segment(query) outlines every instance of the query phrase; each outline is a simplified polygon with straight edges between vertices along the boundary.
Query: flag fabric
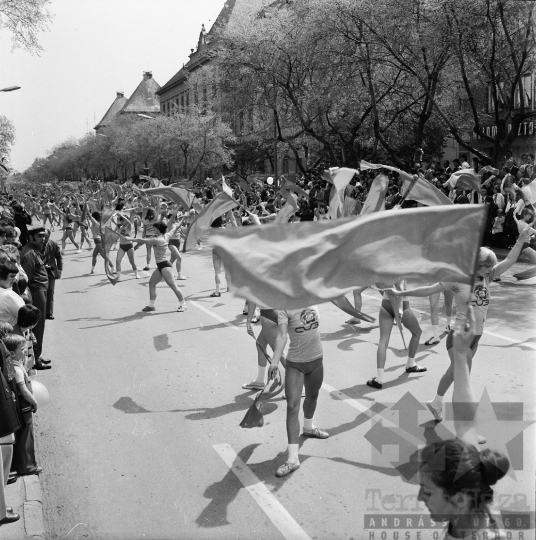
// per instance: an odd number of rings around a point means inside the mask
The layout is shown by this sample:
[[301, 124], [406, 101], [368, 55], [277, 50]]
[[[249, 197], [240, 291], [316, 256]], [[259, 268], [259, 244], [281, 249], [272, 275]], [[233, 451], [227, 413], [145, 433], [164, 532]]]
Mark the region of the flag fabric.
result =
[[472, 169], [461, 169], [461, 170], [454, 172], [447, 181], [446, 183], [450, 190], [456, 189], [457, 190], [475, 190], [480, 193], [481, 185], [481, 177]]
[[[453, 203], [446, 195], [425, 179], [419, 176], [413, 186], [407, 198], [419, 202], [428, 206], [447, 205], [452, 205]], [[403, 193], [410, 187], [412, 180], [406, 179], [404, 177], [403, 186]]]
[[354, 308], [348, 299], [344, 296], [331, 301], [332, 303], [344, 312], [351, 316], [365, 321], [371, 323], [375, 322], [374, 318], [359, 311]]
[[286, 191], [286, 199], [287, 201], [277, 214], [275, 218], [274, 223], [287, 223], [291, 216], [298, 211], [297, 196], [293, 193]]
[[395, 167], [387, 165], [381, 164], [374, 164], [364, 161], [366, 160], [361, 160], [360, 165], [360, 170], [377, 169], [385, 169], [390, 170], [397, 173], [405, 180], [412, 180], [413, 176], [410, 174]]
[[292, 191], [302, 197], [308, 198], [308, 196], [307, 192], [300, 187], [296, 185], [296, 184], [285, 178], [280, 188], [280, 192], [288, 191]]
[[360, 216], [380, 211], [385, 210], [385, 200], [389, 183], [389, 178], [383, 174], [379, 174], [373, 181], [370, 187], [369, 192], [361, 210]]
[[248, 193], [252, 193], [251, 189], [247, 181], [242, 178], [238, 177], [238, 182], [242, 190], [248, 192]]
[[233, 197], [233, 193], [230, 187], [226, 184], [224, 175], [223, 177], [222, 175], [222, 191], [228, 195], [229, 197]]
[[210, 204], [205, 207], [192, 223], [188, 230], [184, 244], [183, 252], [192, 249], [214, 220], [240, 204], [225, 193], [221, 191], [213, 200]]
[[194, 195], [183, 188], [178, 187], [164, 186], [154, 188], [144, 189], [135, 188], [136, 190], [150, 196], [157, 196], [166, 197], [175, 203], [180, 205], [187, 210], [192, 207], [194, 199], [196, 199]]
[[329, 210], [328, 214], [331, 219], [337, 219], [343, 215], [345, 189], [355, 175], [358, 171], [356, 169], [344, 168], [337, 168], [330, 174], [333, 185], [331, 189], [330, 197]]
[[112, 262], [110, 260], [110, 252], [113, 245], [119, 240], [120, 236], [119, 234], [108, 227], [105, 227], [103, 233], [101, 228], [102, 239], [103, 241], [103, 247], [105, 256], [104, 261], [106, 274], [110, 282], [115, 286], [119, 278], [119, 277]]
[[180, 187], [186, 189], [192, 189], [194, 184], [193, 180], [182, 180], [169, 185], [169, 187]]
[[352, 197], [348, 196], [344, 198], [343, 208], [343, 212], [342, 217], [347, 217], [351, 215], [355, 215], [356, 214], [356, 210], [357, 200]]
[[483, 226], [486, 220], [486, 205], [454, 205], [408, 209], [398, 212], [386, 211], [369, 214], [361, 217], [298, 223], [291, 226], [284, 224], [272, 224], [260, 227], [248, 227], [214, 231], [210, 239], [215, 253], [222, 258], [230, 288], [239, 296], [263, 306], [281, 309], [296, 309], [336, 299], [360, 286], [369, 286], [378, 282], [395, 283], [404, 277], [414, 283], [428, 284], [438, 281], [453, 281], [471, 284]]

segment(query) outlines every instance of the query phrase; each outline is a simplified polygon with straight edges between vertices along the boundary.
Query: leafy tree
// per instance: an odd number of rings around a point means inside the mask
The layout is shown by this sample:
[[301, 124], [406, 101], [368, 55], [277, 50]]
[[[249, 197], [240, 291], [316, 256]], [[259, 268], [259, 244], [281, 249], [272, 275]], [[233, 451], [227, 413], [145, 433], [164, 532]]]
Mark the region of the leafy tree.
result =
[[0, 158], [7, 157], [9, 156], [11, 148], [15, 141], [15, 129], [13, 125], [9, 119], [4, 116], [0, 115]]

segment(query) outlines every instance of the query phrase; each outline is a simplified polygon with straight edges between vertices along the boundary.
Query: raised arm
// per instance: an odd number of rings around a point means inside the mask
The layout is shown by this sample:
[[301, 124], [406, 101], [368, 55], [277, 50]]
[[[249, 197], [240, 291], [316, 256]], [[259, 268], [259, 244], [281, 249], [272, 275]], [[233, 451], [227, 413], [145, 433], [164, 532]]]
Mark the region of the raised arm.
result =
[[475, 423], [475, 417], [477, 408], [477, 404], [471, 386], [469, 365], [470, 367], [472, 355], [470, 347], [475, 335], [475, 326], [474, 315], [472, 306], [469, 306], [467, 322], [463, 325], [459, 325], [455, 331], [453, 337], [453, 364], [454, 378], [453, 401], [454, 424], [457, 438], [468, 444], [478, 447], [477, 429]]
[[433, 285], [411, 289], [403, 290], [399, 290], [395, 288], [379, 288], [380, 292], [386, 292], [393, 296], [405, 296], [422, 297], [426, 297], [439, 292], [443, 292], [445, 287], [439, 282]]
[[524, 232], [520, 234], [515, 245], [510, 251], [507, 257], [502, 261], [496, 264], [494, 268], [495, 276], [499, 276], [511, 267], [517, 260], [522, 250], [524, 244], [528, 242], [533, 229], [531, 227], [527, 227], [527, 228]]

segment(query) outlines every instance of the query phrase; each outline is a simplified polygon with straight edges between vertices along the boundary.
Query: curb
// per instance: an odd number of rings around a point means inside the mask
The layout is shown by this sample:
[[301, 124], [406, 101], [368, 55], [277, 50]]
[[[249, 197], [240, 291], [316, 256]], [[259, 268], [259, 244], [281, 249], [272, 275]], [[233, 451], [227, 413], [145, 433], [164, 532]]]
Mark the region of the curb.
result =
[[45, 534], [41, 482], [38, 475], [20, 477], [15, 484], [10, 485], [5, 488], [6, 494], [6, 500], [8, 505], [12, 506], [15, 512], [21, 514], [21, 519], [12, 524], [2, 526], [0, 534], [3, 540], [46, 540]]

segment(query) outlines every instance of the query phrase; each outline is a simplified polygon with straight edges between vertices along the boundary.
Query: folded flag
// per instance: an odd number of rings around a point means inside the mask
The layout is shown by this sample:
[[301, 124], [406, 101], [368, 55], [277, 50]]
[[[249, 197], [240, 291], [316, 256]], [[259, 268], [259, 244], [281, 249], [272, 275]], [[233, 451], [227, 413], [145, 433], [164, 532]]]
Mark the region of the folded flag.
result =
[[444, 185], [448, 186], [450, 190], [456, 189], [457, 190], [475, 190], [480, 193], [481, 185], [481, 178], [479, 174], [475, 173], [474, 169], [462, 169], [453, 173]]
[[389, 183], [389, 178], [383, 174], [379, 174], [373, 181], [370, 187], [369, 192], [361, 210], [360, 216], [380, 211], [385, 210], [385, 200]]
[[486, 205], [454, 205], [408, 209], [397, 212], [377, 212], [362, 217], [297, 223], [290, 227], [285, 224], [272, 224], [260, 227], [248, 227], [214, 231], [211, 238], [215, 253], [222, 258], [230, 287], [237, 295], [263, 306], [269, 306], [281, 309], [296, 309], [336, 299], [360, 286], [369, 286], [378, 282], [395, 283], [405, 277], [413, 283], [430, 283], [438, 281], [453, 281], [471, 283], [480, 241], [481, 230], [486, 220]]
[[110, 253], [112, 246], [120, 239], [120, 235], [108, 227], [105, 227], [103, 232], [101, 227], [101, 231], [103, 241], [105, 270], [107, 276], [112, 285], [116, 284], [119, 278], [114, 266], [110, 259]]
[[214, 220], [240, 204], [227, 194], [222, 191], [214, 198], [212, 202], [203, 209], [189, 227], [184, 244], [183, 252], [192, 249]]
[[287, 223], [291, 216], [298, 211], [297, 196], [289, 191], [286, 191], [286, 199], [287, 201], [277, 214], [275, 218], [274, 223]]

